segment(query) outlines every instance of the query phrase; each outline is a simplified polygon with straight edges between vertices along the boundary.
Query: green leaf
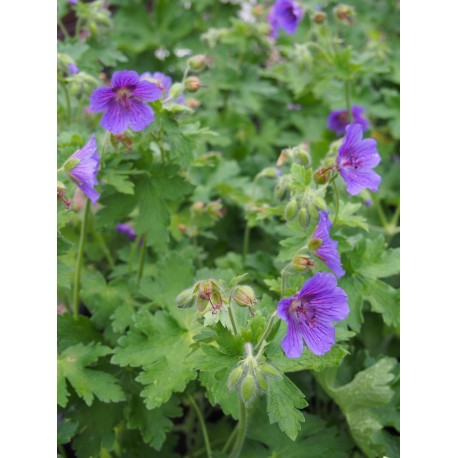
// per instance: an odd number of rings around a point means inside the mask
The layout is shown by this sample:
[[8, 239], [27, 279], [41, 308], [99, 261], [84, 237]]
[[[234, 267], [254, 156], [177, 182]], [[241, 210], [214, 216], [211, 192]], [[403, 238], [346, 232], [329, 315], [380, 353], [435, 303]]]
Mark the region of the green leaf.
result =
[[133, 318], [133, 326], [127, 334], [119, 339], [119, 346], [115, 348], [112, 363], [122, 366], [141, 367], [142, 371], [136, 380], [146, 385], [140, 395], [145, 398], [145, 403], [148, 409], [153, 409], [168, 401], [173, 393], [184, 391], [188, 382], [196, 378], [197, 374], [192, 368], [192, 361], [187, 359], [192, 341], [192, 330], [181, 327], [177, 321], [167, 313], [160, 311], [153, 315], [145, 310], [140, 310]]
[[85, 344], [89, 344], [92, 342], [101, 342], [101, 335], [97, 332], [89, 318], [81, 315], [76, 321], [73, 317], [71, 313], [66, 313], [57, 317], [57, 330], [58, 350], [61, 352], [68, 347], [76, 345], [80, 343]]
[[302, 392], [285, 376], [281, 378], [270, 378], [269, 383], [269, 389], [267, 393], [267, 411], [269, 419], [271, 423], [278, 423], [279, 427], [290, 439], [295, 440], [301, 427], [300, 423], [304, 421], [304, 415], [297, 409], [303, 409], [308, 405]]
[[78, 423], [67, 420], [69, 419], [65, 419], [58, 423], [57, 442], [59, 444], [65, 444], [71, 441], [78, 427]]
[[83, 398], [87, 405], [91, 405], [95, 396], [103, 402], [118, 402], [124, 400], [125, 396], [116, 379], [113, 375], [97, 370], [92, 369], [85, 367], [94, 363], [101, 357], [112, 353], [111, 348], [98, 344], [91, 344], [87, 345], [80, 344], [66, 348], [58, 357], [58, 403], [64, 408], [67, 404], [69, 395], [66, 384], [66, 380], [72, 385], [78, 395]]
[[370, 367], [356, 374], [352, 381], [344, 385], [338, 385], [337, 381], [338, 369], [332, 369], [317, 374], [318, 381], [339, 406], [346, 417], [352, 435], [358, 445], [369, 458], [374, 458], [382, 456], [399, 456], [399, 439], [383, 430], [385, 426], [398, 426], [397, 422], [399, 406], [397, 405], [393, 386], [398, 364], [394, 358], [384, 357]]

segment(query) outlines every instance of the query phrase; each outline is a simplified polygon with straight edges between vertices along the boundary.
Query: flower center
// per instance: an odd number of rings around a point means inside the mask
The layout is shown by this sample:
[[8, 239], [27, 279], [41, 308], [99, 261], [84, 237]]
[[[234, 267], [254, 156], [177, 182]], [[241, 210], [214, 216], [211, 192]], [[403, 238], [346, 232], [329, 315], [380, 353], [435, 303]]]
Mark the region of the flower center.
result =
[[359, 159], [355, 159], [351, 153], [348, 158], [346, 160], [342, 161], [341, 166], [344, 167], [352, 167], [356, 170], [357, 169], [362, 165], [360, 165], [360, 161]]
[[132, 94], [129, 88], [121, 88], [116, 91], [116, 100], [121, 106], [125, 108], [129, 106], [130, 104], [130, 99], [132, 98]]
[[343, 112], [339, 114], [337, 118], [340, 123], [346, 126], [348, 123], [348, 114], [347, 112]]
[[300, 300], [296, 299], [291, 302], [290, 311], [295, 312], [297, 318], [302, 321], [309, 327], [315, 327], [316, 323], [316, 311], [314, 307], [310, 305], [309, 301], [304, 298]]

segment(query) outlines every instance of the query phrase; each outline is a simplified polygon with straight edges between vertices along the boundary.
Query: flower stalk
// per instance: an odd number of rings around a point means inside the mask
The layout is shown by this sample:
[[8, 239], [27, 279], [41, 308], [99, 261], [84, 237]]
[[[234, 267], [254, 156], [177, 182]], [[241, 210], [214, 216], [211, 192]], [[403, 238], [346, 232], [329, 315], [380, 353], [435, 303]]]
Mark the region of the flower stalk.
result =
[[239, 400], [239, 421], [237, 427], [236, 425], [237, 430], [237, 434], [234, 445], [229, 458], [238, 458], [242, 450], [245, 438], [247, 429], [247, 410], [243, 401]]
[[196, 413], [201, 429], [205, 445], [206, 455], [207, 453], [207, 458], [212, 458], [211, 446], [210, 443], [208, 433], [204, 419], [201, 411], [199, 407], [191, 394], [187, 394], [187, 399], [194, 409]]
[[90, 210], [91, 201], [87, 198], [84, 212], [81, 226], [80, 237], [77, 256], [76, 266], [74, 279], [73, 300], [73, 310], [74, 318], [78, 320], [79, 312], [79, 292], [81, 273], [84, 252], [85, 240], [87, 226]]

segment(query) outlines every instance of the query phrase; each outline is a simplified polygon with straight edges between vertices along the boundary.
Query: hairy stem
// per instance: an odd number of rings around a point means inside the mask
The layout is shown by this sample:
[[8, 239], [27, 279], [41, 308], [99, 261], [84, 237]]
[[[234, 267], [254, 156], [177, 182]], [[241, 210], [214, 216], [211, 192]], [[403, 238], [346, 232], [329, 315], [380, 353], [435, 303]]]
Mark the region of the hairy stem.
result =
[[208, 458], [211, 458], [212, 456], [211, 448], [208, 434], [204, 418], [203, 417], [202, 413], [199, 407], [192, 396], [192, 395], [188, 394], [187, 397], [188, 400], [193, 407], [197, 415], [198, 420], [200, 425], [204, 441], [207, 455]]
[[259, 350], [261, 346], [263, 341], [268, 338], [269, 335], [275, 322], [277, 315], [277, 311], [274, 311], [271, 316], [262, 335], [254, 349], [255, 353]]
[[240, 414], [239, 421], [237, 427], [238, 430], [234, 445], [230, 454], [228, 458], [238, 458], [242, 450], [245, 438], [247, 429], [247, 414], [245, 404], [241, 401], [239, 401], [239, 410]]
[[74, 318], [78, 320], [79, 310], [79, 292], [81, 272], [83, 259], [85, 240], [88, 219], [90, 211], [90, 206], [91, 204], [89, 199], [87, 198], [81, 226], [79, 245], [78, 248], [76, 266], [74, 278], [73, 301], [73, 310]]
[[231, 322], [233, 329], [234, 335], [237, 335], [238, 333], [238, 328], [237, 328], [235, 316], [232, 307], [231, 303], [228, 307], [228, 311]]

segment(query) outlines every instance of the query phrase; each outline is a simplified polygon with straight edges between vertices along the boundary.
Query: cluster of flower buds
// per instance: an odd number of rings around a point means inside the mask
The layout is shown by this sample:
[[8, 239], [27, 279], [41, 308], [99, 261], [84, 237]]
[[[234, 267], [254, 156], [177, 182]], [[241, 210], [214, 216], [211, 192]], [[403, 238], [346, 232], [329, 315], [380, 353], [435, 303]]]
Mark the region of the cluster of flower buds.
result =
[[225, 213], [221, 200], [217, 199], [206, 204], [204, 202], [200, 201], [195, 202], [191, 207], [191, 213], [192, 217], [196, 217], [202, 215], [208, 215], [211, 219], [215, 221], [223, 217]]
[[85, 72], [81, 71], [70, 75], [72, 76], [67, 77], [67, 81], [69, 82], [69, 87], [71, 94], [80, 97], [91, 94], [96, 87], [97, 87], [99, 83], [97, 79]]
[[78, 2], [75, 8], [76, 14], [83, 24], [83, 28], [92, 35], [99, 35], [112, 26], [111, 15], [110, 11], [104, 0], [97, 0], [88, 3]]
[[341, 21], [346, 23], [351, 24], [353, 23], [353, 19], [355, 15], [355, 11], [353, 7], [349, 5], [344, 4], [340, 4], [335, 7], [333, 11], [336, 18]]
[[223, 298], [220, 285], [213, 279], [197, 281], [194, 286], [183, 291], [177, 296], [176, 301], [177, 308], [188, 308], [196, 305], [198, 311], [202, 313], [206, 312], [209, 307], [211, 308], [213, 314], [216, 314], [223, 304]]
[[308, 143], [302, 143], [294, 147], [282, 150], [277, 160], [277, 166], [279, 167], [285, 164], [288, 159], [294, 162], [298, 163], [302, 165], [307, 165], [311, 164], [311, 159], [309, 147]]
[[247, 406], [253, 403], [259, 393], [264, 393], [268, 391], [268, 381], [269, 377], [280, 377], [281, 375], [275, 367], [265, 362], [260, 362], [257, 358], [253, 356], [253, 349], [251, 343], [245, 343], [245, 350], [246, 356], [229, 375], [227, 382], [227, 386], [230, 391], [238, 389], [240, 398]]
[[310, 50], [308, 44], [295, 44], [294, 50], [292, 51], [291, 56], [292, 59], [300, 68], [312, 66], [313, 62], [313, 55]]

